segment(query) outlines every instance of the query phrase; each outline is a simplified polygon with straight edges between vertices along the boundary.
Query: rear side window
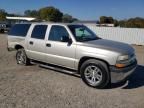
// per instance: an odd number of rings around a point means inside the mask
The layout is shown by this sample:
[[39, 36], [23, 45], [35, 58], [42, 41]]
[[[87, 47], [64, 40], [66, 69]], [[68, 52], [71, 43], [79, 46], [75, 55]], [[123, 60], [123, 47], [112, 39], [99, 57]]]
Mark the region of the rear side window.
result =
[[42, 39], [46, 38], [45, 37], [46, 32], [47, 28], [47, 25], [36, 25], [33, 30], [32, 33], [31, 38]]
[[25, 37], [26, 36], [29, 29], [31, 25], [32, 24], [17, 24], [13, 26], [8, 34], [8, 35], [17, 36]]

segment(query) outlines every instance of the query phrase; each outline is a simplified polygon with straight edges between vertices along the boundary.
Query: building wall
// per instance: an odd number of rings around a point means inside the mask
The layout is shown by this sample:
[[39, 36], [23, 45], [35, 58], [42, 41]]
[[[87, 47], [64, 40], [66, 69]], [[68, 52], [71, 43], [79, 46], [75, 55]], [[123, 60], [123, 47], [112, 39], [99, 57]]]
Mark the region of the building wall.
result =
[[143, 45], [144, 45], [144, 29], [132, 28], [127, 28], [111, 27], [97, 27], [96, 25], [92, 24], [87, 24], [86, 26], [90, 28], [92, 30], [100, 37], [106, 39], [117, 41], [126, 43], [130, 44]]

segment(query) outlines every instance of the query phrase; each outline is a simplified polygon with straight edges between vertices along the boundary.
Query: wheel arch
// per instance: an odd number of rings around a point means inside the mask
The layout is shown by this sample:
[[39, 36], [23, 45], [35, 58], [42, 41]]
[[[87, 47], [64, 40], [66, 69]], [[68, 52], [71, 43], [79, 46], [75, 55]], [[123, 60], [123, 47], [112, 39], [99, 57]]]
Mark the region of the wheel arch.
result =
[[15, 44], [15, 48], [16, 50], [24, 48], [22, 45], [17, 44], [16, 46]]
[[82, 57], [79, 61], [78, 66], [78, 72], [80, 72], [80, 68], [82, 64], [86, 61], [90, 59], [93, 59], [98, 60], [104, 62], [107, 66], [109, 71], [109, 66], [110, 66], [108, 62], [102, 59], [99, 59], [99, 58], [84, 56], [86, 57]]

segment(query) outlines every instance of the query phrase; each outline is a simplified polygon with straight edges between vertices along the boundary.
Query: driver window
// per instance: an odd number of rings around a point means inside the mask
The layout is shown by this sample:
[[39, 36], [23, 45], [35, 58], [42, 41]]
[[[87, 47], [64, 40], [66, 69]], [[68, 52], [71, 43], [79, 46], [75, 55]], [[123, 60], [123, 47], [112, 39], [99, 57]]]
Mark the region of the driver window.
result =
[[69, 37], [69, 35], [66, 29], [62, 26], [57, 25], [53, 25], [51, 28], [49, 36], [49, 40], [56, 41], [60, 41], [61, 43], [61, 39], [63, 36], [68, 37]]

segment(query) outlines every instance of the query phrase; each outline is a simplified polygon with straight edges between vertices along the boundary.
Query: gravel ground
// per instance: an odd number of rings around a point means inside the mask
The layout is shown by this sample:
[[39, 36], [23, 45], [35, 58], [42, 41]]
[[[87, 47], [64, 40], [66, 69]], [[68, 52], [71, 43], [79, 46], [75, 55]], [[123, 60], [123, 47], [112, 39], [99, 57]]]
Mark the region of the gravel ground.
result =
[[82, 81], [78, 76], [74, 76], [61, 73], [46, 69], [38, 67], [37, 65], [29, 66], [20, 66], [16, 64], [15, 57], [15, 52], [8, 53], [6, 49], [6, 35], [1, 34], [0, 37], [0, 108], [69, 108], [124, 108], [144, 108], [144, 52], [144, 46], [133, 46], [136, 50], [137, 57], [138, 59], [139, 65], [135, 72], [129, 79], [126, 83], [120, 84], [113, 84], [111, 89], [100, 90], [88, 87]]

